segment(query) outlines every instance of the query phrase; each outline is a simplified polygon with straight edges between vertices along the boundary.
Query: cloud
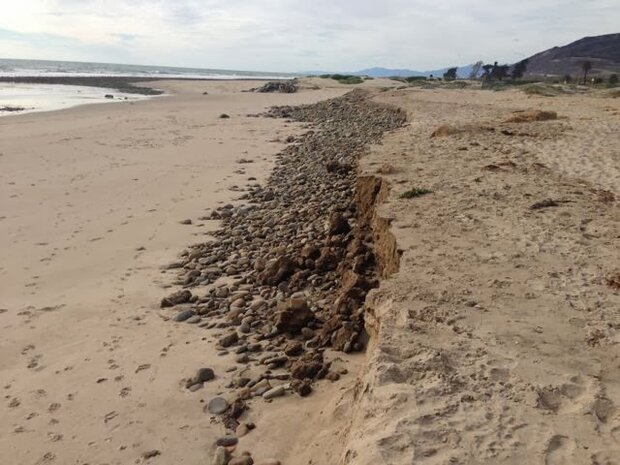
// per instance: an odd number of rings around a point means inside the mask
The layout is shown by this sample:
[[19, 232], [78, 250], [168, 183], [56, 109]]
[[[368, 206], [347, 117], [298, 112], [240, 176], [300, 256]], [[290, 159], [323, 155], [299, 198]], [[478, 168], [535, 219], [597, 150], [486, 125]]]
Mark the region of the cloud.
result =
[[[193, 67], [287, 71], [316, 69], [351, 70], [375, 65], [429, 69], [484, 60], [514, 61], [551, 46], [564, 44], [584, 36], [615, 32], [620, 20], [620, 5], [617, 0], [522, 0], [518, 2], [499, 2], [495, 0], [456, 0], [441, 2], [426, 0], [317, 0], [312, 2], [297, 0], [21, 0], [4, 6], [0, 21], [1, 28], [14, 34], [10, 39], [0, 34], [0, 57], [20, 52], [16, 58], [75, 59], [93, 61], [112, 61]], [[64, 47], [43, 44], [36, 38], [45, 36], [64, 41]]]

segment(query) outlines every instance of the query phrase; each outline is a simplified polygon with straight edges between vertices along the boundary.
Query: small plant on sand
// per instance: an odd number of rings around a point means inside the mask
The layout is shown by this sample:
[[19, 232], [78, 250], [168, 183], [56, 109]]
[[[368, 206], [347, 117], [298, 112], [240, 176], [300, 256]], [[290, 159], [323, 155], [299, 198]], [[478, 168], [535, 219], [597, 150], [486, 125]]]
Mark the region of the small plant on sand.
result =
[[522, 87], [522, 91], [528, 95], [536, 95], [549, 97], [553, 97], [558, 95], [564, 93], [562, 88], [542, 83], [537, 83], [533, 84], [528, 84]]
[[432, 191], [427, 189], [421, 188], [414, 188], [405, 192], [400, 195], [400, 198], [405, 199], [409, 199], [419, 197], [428, 194], [432, 193]]

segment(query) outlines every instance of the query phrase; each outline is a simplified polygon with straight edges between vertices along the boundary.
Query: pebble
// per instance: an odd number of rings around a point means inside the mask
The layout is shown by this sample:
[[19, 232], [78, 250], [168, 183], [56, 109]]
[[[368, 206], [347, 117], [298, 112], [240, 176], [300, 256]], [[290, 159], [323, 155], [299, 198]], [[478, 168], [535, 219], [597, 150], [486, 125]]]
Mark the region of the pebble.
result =
[[185, 320], [185, 322], [188, 324], [197, 324], [201, 322], [202, 320], [202, 318], [198, 315], [194, 315]]
[[238, 438], [234, 436], [223, 436], [225, 437], [218, 438], [216, 442], [217, 447], [218, 446], [229, 447], [236, 445], [238, 442]]
[[247, 435], [250, 431], [250, 428], [244, 422], [237, 427], [235, 431], [235, 435], [238, 437], [243, 437]]
[[284, 386], [278, 386], [269, 390], [262, 394], [262, 397], [267, 400], [282, 396], [285, 394], [285, 390]]
[[271, 390], [272, 389], [268, 386], [263, 386], [256, 389], [255, 390], [255, 395], [257, 396], [261, 396], [265, 394], [267, 392]]
[[219, 342], [222, 347], [229, 347], [238, 342], [239, 338], [238, 334], [235, 332], [233, 332], [221, 338]]
[[214, 379], [215, 378], [215, 374], [212, 368], [200, 368], [197, 372], [193, 379], [194, 381], [198, 383], [202, 383], [210, 381]]
[[193, 310], [186, 309], [188, 310], [183, 310], [177, 313], [172, 319], [173, 321], [178, 322], [182, 322], [187, 320], [196, 314]]
[[228, 465], [230, 461], [231, 453], [224, 447], [218, 446], [215, 451], [213, 460], [211, 465]]
[[142, 458], [146, 460], [161, 455], [161, 452], [158, 450], [154, 449], [152, 450], [146, 451], [142, 453]]
[[229, 407], [229, 403], [224, 398], [220, 397], [214, 397], [209, 403], [207, 407], [208, 411], [213, 414], [221, 414], [225, 412]]

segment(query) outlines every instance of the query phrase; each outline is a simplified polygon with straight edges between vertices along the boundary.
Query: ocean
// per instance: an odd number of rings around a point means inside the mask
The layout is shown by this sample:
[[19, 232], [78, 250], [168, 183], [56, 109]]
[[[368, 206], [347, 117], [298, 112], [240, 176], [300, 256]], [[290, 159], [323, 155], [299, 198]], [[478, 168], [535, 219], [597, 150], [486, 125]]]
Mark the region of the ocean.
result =
[[[152, 78], [219, 79], [229, 80], [240, 79], [291, 79], [295, 74], [209, 69], [168, 67], [78, 62], [11, 59], [0, 59], [0, 77], [82, 77], [113, 77]], [[45, 83], [40, 84], [0, 82], [0, 117], [16, 114], [56, 110], [84, 104], [116, 102], [124, 102], [152, 97], [134, 94], [126, 94], [114, 89]], [[105, 97], [112, 94], [113, 98]]]
[[278, 73], [191, 68], [115, 64], [59, 61], [8, 59], [0, 59], [0, 76], [39, 76], [64, 77], [77, 76], [81, 77], [100, 76], [116, 76], [139, 77], [210, 79], [281, 79], [292, 78], [297, 75], [290, 73]]

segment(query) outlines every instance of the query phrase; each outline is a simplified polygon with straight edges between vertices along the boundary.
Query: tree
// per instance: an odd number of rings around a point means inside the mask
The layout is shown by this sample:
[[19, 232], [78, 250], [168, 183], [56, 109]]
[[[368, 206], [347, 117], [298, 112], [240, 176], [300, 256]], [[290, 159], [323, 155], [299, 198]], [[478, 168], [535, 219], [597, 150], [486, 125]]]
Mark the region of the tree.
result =
[[567, 84], [571, 83], [573, 80], [572, 76], [570, 74], [566, 74], [564, 77], [564, 82]]
[[586, 84], [587, 76], [588, 72], [592, 69], [592, 63], [589, 61], [584, 61], [582, 64], [582, 68], [584, 72], [583, 82], [584, 86]]
[[443, 75], [444, 80], [447, 81], [452, 81], [456, 80], [457, 76], [457, 72], [458, 68], [456, 67], [452, 67], [454, 68], [449, 68]]
[[472, 65], [472, 68], [468, 78], [471, 80], [475, 80], [479, 78], [478, 77], [482, 68], [484, 63], [482, 61], [478, 61]]
[[608, 81], [610, 85], [615, 86], [618, 84], [619, 79], [617, 74], [611, 74]]
[[494, 62], [491, 72], [491, 78], [497, 80], [504, 80], [502, 79], [508, 76], [509, 65], [498, 65], [498, 62]]
[[511, 76], [513, 80], [520, 79], [523, 77], [527, 68], [528, 63], [528, 59], [524, 59], [514, 65], [511, 74]]
[[493, 65], [489, 64], [487, 64], [482, 66], [483, 72], [482, 76], [480, 77], [484, 80], [490, 80], [492, 76]]

